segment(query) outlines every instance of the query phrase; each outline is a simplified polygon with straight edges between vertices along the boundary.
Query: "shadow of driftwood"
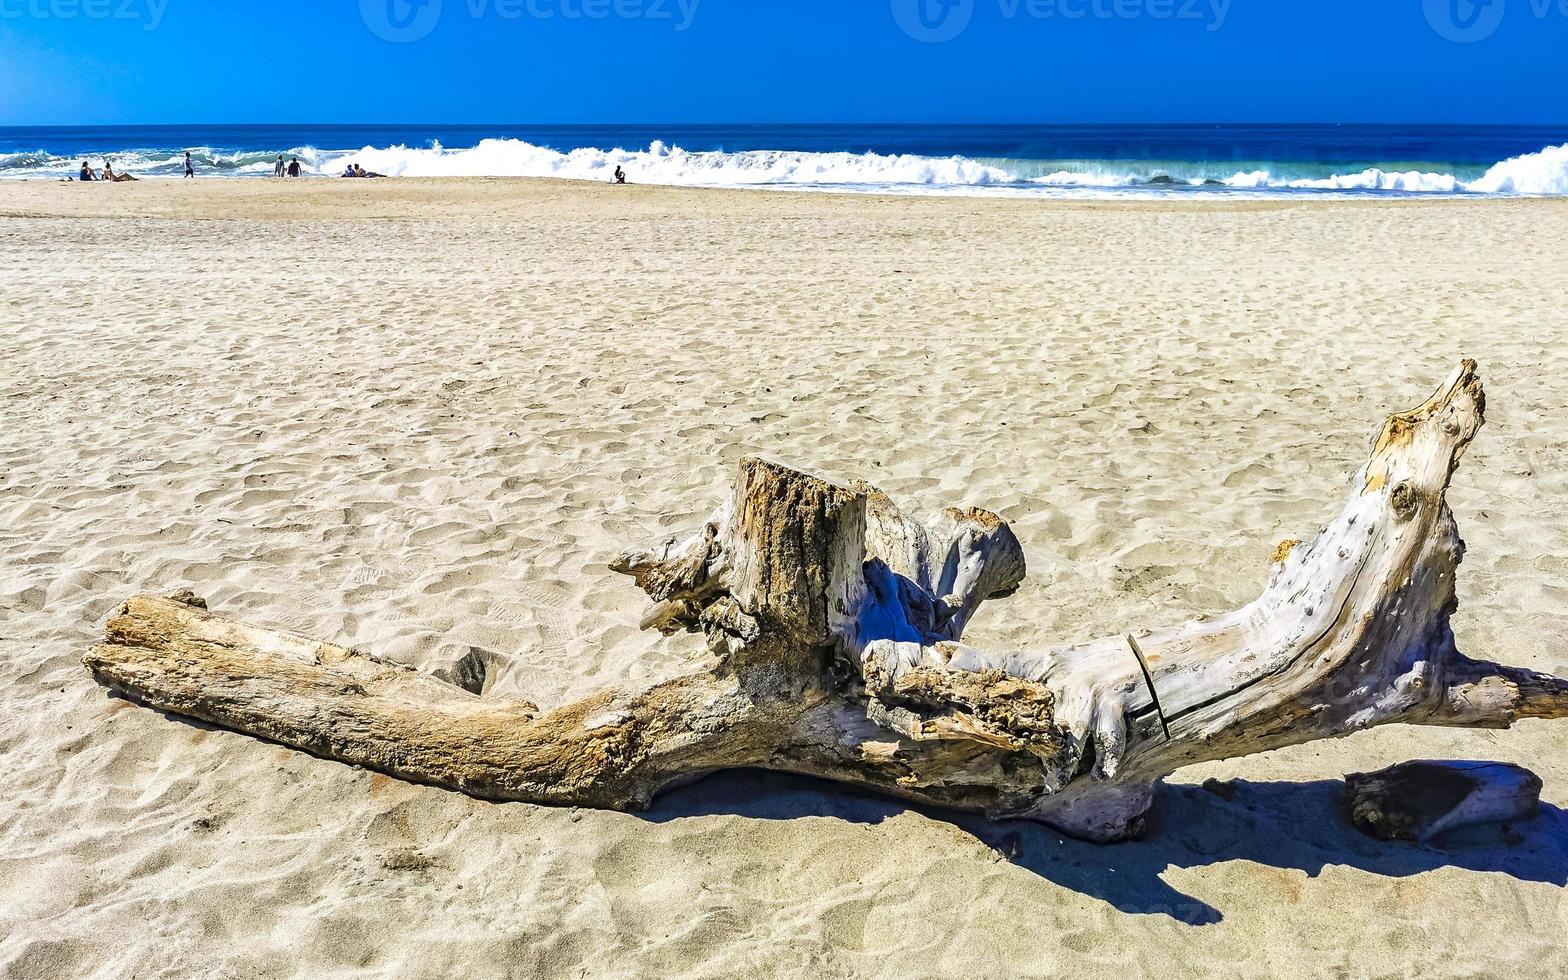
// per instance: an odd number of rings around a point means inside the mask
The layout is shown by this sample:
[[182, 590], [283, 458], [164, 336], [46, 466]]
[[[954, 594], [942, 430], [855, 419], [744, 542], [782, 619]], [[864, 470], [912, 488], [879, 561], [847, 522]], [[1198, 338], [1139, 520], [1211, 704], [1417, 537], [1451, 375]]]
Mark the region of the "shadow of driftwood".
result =
[[911, 807], [895, 800], [807, 778], [751, 771], [724, 772], [663, 796], [643, 818], [660, 823], [700, 815], [729, 814], [774, 821], [819, 815], [872, 825], [911, 808], [956, 825], [1026, 869], [1046, 879], [1102, 901], [1127, 914], [1165, 916], [1190, 925], [1214, 924], [1223, 918], [1221, 911], [1168, 885], [1160, 875], [1169, 867], [1190, 868], [1241, 860], [1318, 876], [1326, 866], [1347, 866], [1390, 877], [1405, 877], [1443, 867], [1507, 874], [1521, 880], [1568, 886], [1568, 812], [1545, 803], [1535, 820], [1508, 826], [1478, 827], [1448, 835], [1433, 845], [1378, 842], [1359, 833], [1339, 814], [1343, 781], [1230, 783], [1231, 800], [1191, 785], [1162, 785], [1146, 841], [1107, 847], [1070, 840], [1036, 823], [991, 821], [982, 817]]
[[[1544, 803], [1533, 821], [1476, 827], [1443, 836], [1433, 845], [1378, 842], [1359, 833], [1340, 814], [1344, 781], [1278, 782], [1231, 781], [1224, 797], [1193, 785], [1160, 785], [1145, 841], [1102, 847], [1067, 838], [1038, 823], [993, 821], [977, 815], [926, 808], [832, 782], [753, 769], [721, 772], [661, 796], [642, 818], [655, 824], [708, 815], [732, 815], [761, 820], [788, 820], [815, 816], [873, 825], [911, 809], [959, 827], [1018, 866], [1062, 886], [1097, 899], [1126, 914], [1163, 916], [1195, 926], [1217, 923], [1224, 918], [1220, 910], [1165, 883], [1161, 874], [1171, 867], [1192, 868], [1239, 860], [1318, 876], [1325, 867], [1346, 866], [1396, 879], [1446, 867], [1510, 875], [1518, 880], [1568, 886], [1568, 811]], [[158, 711], [167, 720], [204, 732], [225, 730], [198, 720]], [[140, 704], [135, 697], [106, 691], [106, 698]]]

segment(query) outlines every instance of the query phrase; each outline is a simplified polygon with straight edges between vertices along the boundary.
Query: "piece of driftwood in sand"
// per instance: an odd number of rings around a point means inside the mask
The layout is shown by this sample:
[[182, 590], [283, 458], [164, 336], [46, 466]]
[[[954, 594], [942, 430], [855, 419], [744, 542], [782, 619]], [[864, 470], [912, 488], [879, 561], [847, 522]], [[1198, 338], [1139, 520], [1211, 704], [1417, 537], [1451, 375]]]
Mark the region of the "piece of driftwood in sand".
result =
[[227, 619], [182, 601], [138, 597], [122, 607], [85, 663], [99, 680], [155, 707], [375, 770], [492, 799], [613, 808], [644, 808], [663, 789], [727, 768], [752, 767], [816, 775], [930, 804], [1045, 822], [1069, 834], [1103, 842], [1138, 835], [1156, 780], [1193, 763], [1251, 754], [1391, 723], [1501, 728], [1523, 718], [1568, 716], [1568, 681], [1461, 656], [1449, 626], [1463, 546], [1444, 496], [1456, 465], [1483, 423], [1484, 397], [1474, 362], [1465, 362], [1427, 403], [1387, 419], [1339, 517], [1309, 542], [1280, 547], [1263, 597], [1238, 611], [1156, 630], [1135, 626], [1093, 643], [1011, 652], [977, 650], [959, 641], [983, 602], [1015, 591], [1026, 574], [1023, 550], [1008, 525], [986, 510], [949, 510], [920, 523], [868, 485], [841, 486], [757, 459], [743, 462], [734, 491], [691, 538], [627, 553], [615, 564], [653, 598], [644, 627], [701, 634], [707, 651], [678, 676], [544, 711], [524, 702], [487, 699], [366, 653]]
[[1537, 816], [1542, 782], [1536, 774], [1520, 766], [1494, 762], [1444, 761], [1420, 761], [1400, 764], [1378, 772], [1348, 774], [1343, 801], [1350, 820], [1362, 832], [1377, 839], [1425, 842], [1448, 832], [1479, 824], [1525, 821]]

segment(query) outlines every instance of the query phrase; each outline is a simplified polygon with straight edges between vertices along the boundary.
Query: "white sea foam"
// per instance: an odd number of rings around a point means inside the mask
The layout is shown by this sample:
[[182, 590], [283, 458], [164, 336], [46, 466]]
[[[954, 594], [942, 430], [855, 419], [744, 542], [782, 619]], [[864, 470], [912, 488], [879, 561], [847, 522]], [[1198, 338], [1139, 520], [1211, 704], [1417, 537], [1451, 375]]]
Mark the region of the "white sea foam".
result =
[[356, 162], [371, 170], [395, 176], [523, 176], [607, 180], [618, 165], [642, 183], [700, 186], [804, 187], [938, 193], [1047, 191], [1053, 189], [1111, 189], [1208, 188], [1255, 191], [1389, 192], [1411, 194], [1489, 194], [1568, 195], [1568, 144], [1498, 163], [1478, 179], [1467, 181], [1451, 173], [1370, 169], [1352, 173], [1308, 177], [1262, 170], [1239, 172], [1226, 177], [1174, 175], [1111, 162], [1088, 169], [1040, 171], [1040, 164], [1029, 161], [986, 161], [960, 157], [780, 151], [692, 152], [655, 142], [646, 150], [577, 149], [565, 153], [516, 140], [487, 140], [470, 149], [392, 147], [323, 155], [320, 170], [329, 173]]
[[[309, 174], [335, 176], [355, 162], [371, 171], [399, 177], [474, 176], [539, 177], [607, 181], [619, 166], [637, 183], [713, 187], [752, 187], [924, 194], [1056, 196], [1159, 196], [1181, 192], [1210, 192], [1246, 196], [1310, 193], [1323, 194], [1568, 195], [1568, 145], [1550, 147], [1460, 175], [1440, 171], [1368, 169], [1337, 174], [1320, 165], [1262, 164], [1229, 174], [1196, 163], [1137, 161], [1042, 161], [866, 153], [770, 150], [692, 151], [656, 141], [643, 150], [583, 148], [561, 151], [514, 139], [488, 139], [468, 148], [390, 146], [339, 151], [300, 146], [284, 152], [285, 158], [298, 158]], [[242, 177], [271, 175], [277, 152], [235, 151], [203, 147], [192, 150], [200, 173]], [[0, 155], [0, 177], [55, 178], [74, 174], [81, 160], [40, 151]], [[183, 149], [132, 149], [110, 154], [117, 168], [144, 176], [177, 177], [183, 173]], [[101, 167], [101, 153], [92, 162]]]
[[1467, 190], [1482, 193], [1558, 196], [1568, 194], [1568, 145], [1560, 145], [1498, 163], [1479, 179], [1467, 186]]
[[325, 172], [340, 171], [352, 162], [389, 176], [516, 176], [608, 180], [619, 165], [643, 183], [703, 186], [893, 184], [980, 186], [1014, 183], [1016, 178], [1005, 169], [962, 157], [775, 151], [691, 152], [656, 141], [645, 150], [581, 148], [563, 152], [516, 140], [490, 139], [468, 149], [390, 147], [382, 149], [368, 147], [350, 154], [330, 155], [320, 168]]
[[1400, 172], [1388, 172], [1374, 168], [1351, 174], [1335, 175], [1324, 178], [1277, 178], [1267, 170], [1236, 174], [1222, 182], [1228, 187], [1299, 190], [1360, 190], [1414, 193], [1433, 193], [1452, 194], [1464, 192], [1471, 188], [1452, 174], [1414, 171]]

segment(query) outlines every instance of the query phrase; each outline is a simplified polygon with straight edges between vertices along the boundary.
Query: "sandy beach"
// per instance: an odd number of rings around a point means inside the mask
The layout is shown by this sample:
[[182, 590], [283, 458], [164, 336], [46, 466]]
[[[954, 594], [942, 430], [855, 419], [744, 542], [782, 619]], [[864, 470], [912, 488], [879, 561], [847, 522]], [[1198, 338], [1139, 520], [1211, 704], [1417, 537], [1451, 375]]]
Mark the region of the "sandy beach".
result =
[[[1235, 608], [1259, 594], [1278, 541], [1309, 536], [1334, 513], [1382, 418], [1421, 401], [1462, 355], [1481, 361], [1489, 419], [1448, 495], [1468, 546], [1454, 626], [1466, 653], [1568, 675], [1568, 200], [1080, 203], [699, 190], [494, 179], [0, 183], [0, 976], [10, 977], [1270, 976], [1497, 977], [1568, 975], [1568, 723], [1527, 722], [1506, 733], [1397, 727], [1186, 771], [1162, 789], [1148, 841], [1098, 848], [1038, 827], [943, 814], [800, 778], [726, 774], [671, 794], [645, 815], [485, 804], [138, 708], [96, 686], [79, 660], [128, 596], [192, 589], [221, 612], [363, 648], [439, 674], [474, 650], [492, 666], [489, 692], [551, 704], [674, 668], [699, 640], [638, 632], [645, 597], [607, 566], [621, 548], [696, 526], [749, 454], [880, 487], [915, 510], [984, 505], [1014, 524], [1032, 568], [1016, 597], [986, 607], [967, 638], [981, 647], [1034, 648]], [[1337, 817], [1342, 776], [1411, 759], [1480, 759], [1525, 763], [1546, 783], [1538, 820], [1433, 846], [1377, 844]], [[1236, 781], [1232, 800], [1200, 788], [1207, 778]]]

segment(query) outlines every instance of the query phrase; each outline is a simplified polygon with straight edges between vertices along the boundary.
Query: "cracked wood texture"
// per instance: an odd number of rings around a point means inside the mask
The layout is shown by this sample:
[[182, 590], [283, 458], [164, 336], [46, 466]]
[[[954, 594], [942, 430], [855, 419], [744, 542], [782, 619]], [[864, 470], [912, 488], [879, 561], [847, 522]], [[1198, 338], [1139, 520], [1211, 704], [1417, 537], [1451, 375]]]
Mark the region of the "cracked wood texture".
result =
[[963, 646], [963, 630], [986, 601], [1013, 593], [1025, 576], [1024, 550], [1005, 521], [982, 509], [953, 509], [917, 521], [868, 484], [842, 486], [761, 460], [746, 460], [733, 491], [693, 536], [626, 552], [614, 563], [655, 601], [644, 627], [703, 634], [707, 646], [682, 675], [637, 689], [609, 691], [546, 713], [525, 702], [489, 700], [370, 654], [223, 618], [192, 597], [131, 599], [110, 621], [107, 638], [84, 661], [100, 681], [150, 705], [342, 761], [488, 798], [626, 809], [647, 806], [661, 789], [725, 768], [758, 767], [819, 775], [927, 803], [1042, 821], [1087, 840], [1112, 841], [1138, 835], [1156, 780], [1188, 764], [1264, 751], [1389, 723], [1505, 727], [1518, 719], [1568, 716], [1568, 682], [1466, 658], [1457, 651], [1449, 625], [1463, 545], [1444, 495], [1465, 450], [1484, 422], [1485, 399], [1474, 362], [1465, 361], [1427, 403], [1387, 419], [1340, 515], [1312, 540], [1281, 545], [1265, 594], [1240, 610], [1157, 630], [1136, 625], [1088, 644], [1008, 653]]

